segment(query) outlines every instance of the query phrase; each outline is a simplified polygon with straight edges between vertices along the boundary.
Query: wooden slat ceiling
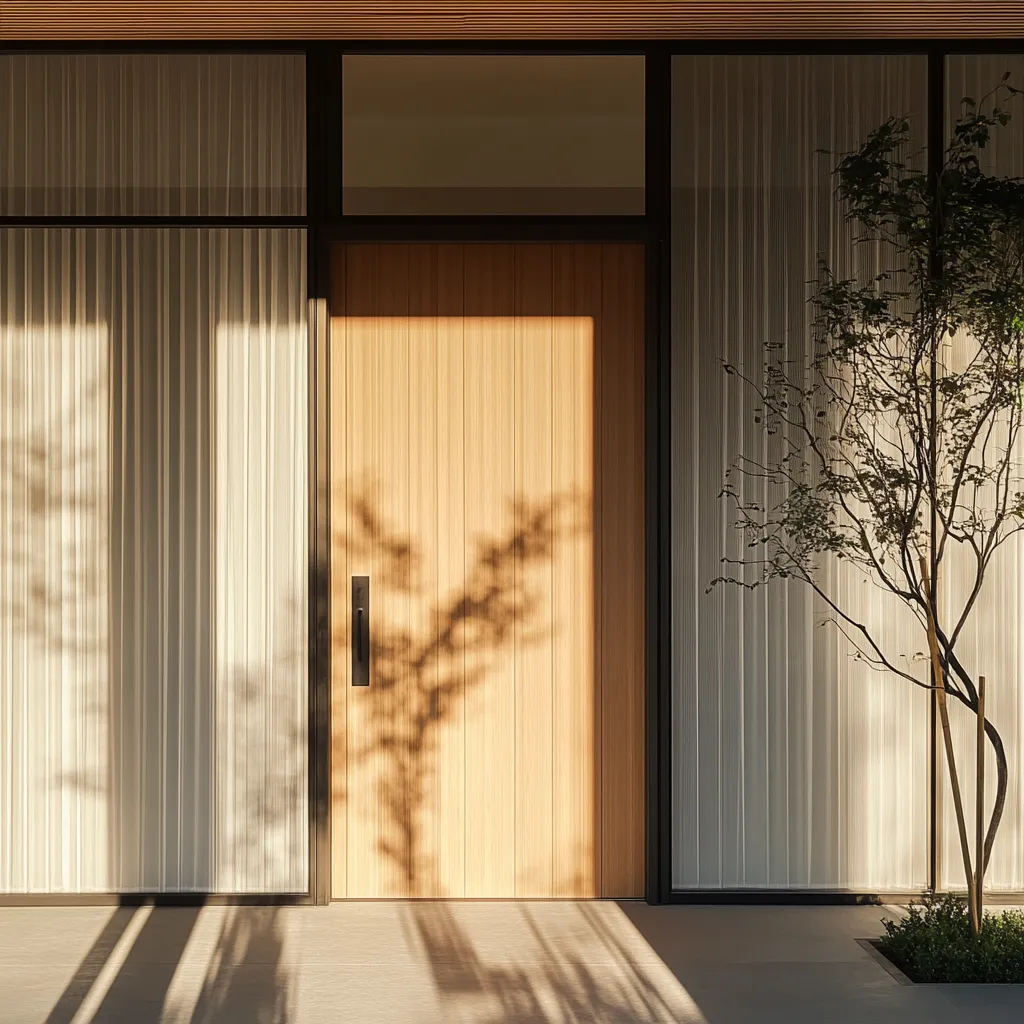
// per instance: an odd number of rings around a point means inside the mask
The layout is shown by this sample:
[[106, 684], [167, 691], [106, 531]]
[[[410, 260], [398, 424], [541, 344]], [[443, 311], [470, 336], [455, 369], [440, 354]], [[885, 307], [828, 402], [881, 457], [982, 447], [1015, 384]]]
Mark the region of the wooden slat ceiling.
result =
[[0, 0], [0, 40], [228, 39], [624, 39], [685, 38], [730, 40], [835, 38], [840, 39], [1024, 38], [1024, 0], [693, 0], [396, 0]]

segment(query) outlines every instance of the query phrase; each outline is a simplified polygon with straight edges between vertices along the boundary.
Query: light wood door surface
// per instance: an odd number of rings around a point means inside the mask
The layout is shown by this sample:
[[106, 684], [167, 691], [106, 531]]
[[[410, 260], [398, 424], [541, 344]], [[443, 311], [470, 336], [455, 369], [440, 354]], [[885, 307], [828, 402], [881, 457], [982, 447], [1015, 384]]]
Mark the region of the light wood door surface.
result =
[[[643, 251], [639, 245], [349, 244], [333, 249], [331, 298], [332, 888], [335, 898], [418, 897], [632, 897], [644, 892]], [[351, 581], [354, 576], [370, 577], [370, 685], [353, 687]]]

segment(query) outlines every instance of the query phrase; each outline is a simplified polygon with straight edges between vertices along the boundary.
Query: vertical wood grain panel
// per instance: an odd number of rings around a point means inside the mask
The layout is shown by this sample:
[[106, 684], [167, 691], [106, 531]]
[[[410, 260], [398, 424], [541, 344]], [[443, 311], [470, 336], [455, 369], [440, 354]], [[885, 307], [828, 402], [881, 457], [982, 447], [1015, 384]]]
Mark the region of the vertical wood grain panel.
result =
[[[373, 508], [376, 497], [374, 444], [377, 422], [377, 353], [380, 329], [373, 317], [350, 316], [345, 323], [347, 371], [341, 400], [346, 427], [347, 464], [345, 472], [347, 494], [344, 506], [332, 507], [336, 542], [347, 552], [348, 568], [339, 585], [341, 601], [332, 606], [332, 615], [342, 620], [340, 628], [347, 639], [344, 648], [335, 651], [335, 657], [351, 662], [351, 577], [358, 575], [374, 576], [374, 538], [366, 533], [362, 517], [364, 501]], [[376, 814], [379, 803], [377, 784], [380, 756], [375, 735], [376, 726], [366, 690], [349, 686], [347, 693], [347, 718], [342, 727], [346, 729], [347, 775], [345, 790], [347, 825], [346, 889], [348, 897], [375, 893], [377, 888], [378, 860]], [[345, 282], [347, 302], [375, 300], [379, 281], [376, 246], [349, 249]], [[371, 578], [371, 600], [374, 611], [380, 602]], [[371, 662], [371, 680], [375, 669]]]
[[[466, 488], [467, 556], [478, 559], [481, 545], [508, 522], [514, 490], [514, 289], [514, 255], [512, 246], [474, 246], [465, 268], [465, 307], [468, 342], [466, 348]], [[515, 667], [504, 651], [478, 650], [468, 671], [485, 673], [480, 683], [467, 690], [466, 760], [466, 811], [467, 817], [466, 896], [509, 897], [515, 896]], [[506, 562], [495, 567], [499, 574], [511, 573], [514, 567]]]
[[[553, 654], [562, 638], [557, 635], [552, 616], [552, 558], [517, 558], [516, 571], [524, 591], [536, 605], [527, 604], [515, 627], [515, 853], [517, 897], [548, 896], [553, 890], [552, 752], [553, 742]], [[548, 245], [522, 245], [515, 247], [515, 496], [533, 508], [547, 508], [555, 523], [561, 519], [552, 478], [552, 422], [555, 410], [552, 388], [552, 247]]]
[[643, 416], [637, 413], [643, 408], [643, 267], [640, 247], [602, 246], [597, 432], [599, 439], [598, 475], [600, 571], [596, 592], [599, 604], [601, 685], [600, 696], [602, 807], [600, 816], [602, 841], [601, 892], [639, 897], [643, 893], [644, 723], [643, 686], [634, 683], [644, 675], [644, 637]]
[[416, 680], [409, 659], [389, 652], [407, 636], [414, 637], [413, 596], [415, 565], [393, 564], [385, 548], [393, 536], [421, 551], [424, 531], [411, 517], [412, 465], [410, 455], [412, 424], [410, 413], [410, 246], [378, 245], [377, 315], [374, 319], [375, 363], [372, 457], [364, 475], [374, 478], [375, 513], [380, 519], [371, 584], [371, 685], [358, 693], [371, 710], [374, 725], [368, 734], [375, 740], [373, 784], [377, 881], [364, 895], [407, 896], [418, 872], [419, 818], [423, 808], [412, 799], [419, 765], [411, 744]]
[[448, 695], [448, 714], [441, 727], [437, 750], [438, 798], [437, 851], [439, 896], [461, 897], [466, 895], [466, 667], [463, 634], [446, 618], [454, 616], [453, 595], [458, 595], [465, 586], [468, 556], [466, 536], [466, 430], [464, 284], [465, 248], [460, 245], [442, 245], [437, 248], [438, 321], [437, 326], [437, 410], [438, 550], [437, 585], [437, 606], [442, 615], [442, 626], [452, 628], [442, 647], [441, 672]]
[[642, 248], [546, 245], [353, 245], [334, 274], [345, 291], [332, 308], [333, 356], [345, 349], [344, 371], [332, 374], [332, 438], [344, 437], [346, 463], [334, 456], [336, 523], [334, 605], [335, 686], [347, 685], [349, 578], [354, 572], [371, 576], [374, 663], [370, 689], [350, 689], [334, 704], [334, 731], [347, 737], [347, 783], [335, 782], [336, 843], [335, 868], [348, 876], [332, 890], [339, 896], [638, 896], [643, 886], [643, 567], [642, 449]]
[[[410, 311], [408, 333], [408, 474], [410, 486], [407, 522], [415, 525], [415, 542], [420, 561], [410, 593], [409, 631], [420, 639], [422, 654], [414, 660], [403, 689], [410, 700], [402, 716], [409, 730], [409, 759], [407, 805], [412, 809], [409, 860], [404, 887], [409, 895], [440, 897], [439, 859], [440, 835], [447, 824], [442, 817], [442, 784], [439, 744], [447, 727], [447, 709], [440, 715], [445, 689], [444, 666], [437, 647], [442, 624], [436, 613], [439, 598], [438, 439], [438, 255], [435, 245], [408, 246], [408, 291]], [[430, 723], [431, 702], [438, 706], [436, 726]]]
[[592, 651], [589, 656], [592, 671], [593, 712], [591, 718], [592, 738], [589, 745], [592, 751], [594, 786], [591, 812], [593, 836], [593, 870], [596, 895], [604, 895], [603, 872], [604, 843], [603, 820], [606, 787], [608, 783], [603, 760], [603, 690], [605, 670], [603, 660], [602, 639], [604, 627], [601, 596], [604, 579], [604, 525], [602, 493], [608, 475], [602, 460], [601, 429], [603, 410], [602, 384], [606, 371], [605, 326], [602, 320], [602, 245], [588, 244], [572, 247], [572, 298], [573, 330], [577, 340], [589, 330], [593, 355], [591, 448], [592, 460], [592, 491], [589, 502], [591, 546], [589, 567], [578, 558], [574, 567], [574, 579], [578, 587], [589, 578], [591, 588], [589, 592], [592, 609]]
[[[594, 396], [595, 318], [576, 302], [576, 262], [587, 262], [579, 247], [554, 246], [552, 264], [552, 297], [555, 316], [552, 329], [552, 391], [556, 404], [552, 420], [553, 487], [556, 492], [572, 494], [568, 543], [557, 546], [552, 559], [552, 625], [563, 639], [555, 644], [554, 670], [552, 771], [554, 848], [553, 857], [553, 895], [569, 899], [598, 896], [600, 843], [596, 828], [600, 774], [596, 740], [597, 684], [595, 651], [594, 526]], [[589, 260], [591, 270], [600, 269], [596, 259]]]
[[348, 526], [348, 467], [349, 463], [347, 418], [350, 404], [348, 396], [349, 352], [346, 312], [348, 260], [348, 248], [335, 245], [331, 250], [330, 297], [330, 367], [329, 404], [331, 466], [329, 472], [332, 518], [330, 568], [331, 702], [331, 829], [332, 899], [347, 897], [348, 812], [347, 787], [348, 780], [347, 705], [351, 666], [349, 652], [349, 559], [347, 546], [339, 542]]

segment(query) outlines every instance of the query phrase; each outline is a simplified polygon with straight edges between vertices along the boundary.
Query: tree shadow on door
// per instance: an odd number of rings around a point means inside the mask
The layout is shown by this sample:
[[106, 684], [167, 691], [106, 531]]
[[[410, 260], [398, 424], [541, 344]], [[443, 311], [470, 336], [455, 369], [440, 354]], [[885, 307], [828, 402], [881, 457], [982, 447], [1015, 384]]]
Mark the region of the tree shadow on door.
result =
[[[348, 529], [335, 535], [335, 557], [347, 555], [349, 564], [370, 565], [372, 630], [371, 699], [364, 703], [370, 720], [361, 722], [365, 734], [354, 737], [349, 729], [348, 763], [377, 762], [376, 797], [383, 820], [377, 850], [393, 870], [397, 890], [392, 895], [447, 896], [434, 855], [425, 842], [423, 816], [434, 785], [439, 746], [445, 726], [461, 711], [461, 703], [482, 687], [495, 665], [517, 645], [522, 649], [549, 639], [552, 629], [535, 574], [552, 563], [560, 546], [591, 533], [590, 495], [568, 494], [533, 501], [518, 496], [508, 503], [507, 525], [495, 535], [476, 540], [475, 550], [467, 553], [464, 580], [445, 594], [424, 569], [424, 556], [413, 539], [387, 522], [372, 497], [373, 487], [356, 487], [348, 503]], [[401, 625], [387, 622], [380, 605], [394, 605], [399, 599], [420, 612]], [[335, 657], [350, 657], [347, 639], [335, 648]], [[334, 599], [348, 609], [348, 593], [338, 590]]]

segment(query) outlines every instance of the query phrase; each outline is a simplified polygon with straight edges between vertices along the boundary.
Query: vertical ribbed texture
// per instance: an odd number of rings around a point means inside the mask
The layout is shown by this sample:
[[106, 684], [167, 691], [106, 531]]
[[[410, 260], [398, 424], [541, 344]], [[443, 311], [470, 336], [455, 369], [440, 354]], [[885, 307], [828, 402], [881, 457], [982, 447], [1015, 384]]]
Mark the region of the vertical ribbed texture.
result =
[[304, 57], [294, 55], [164, 54], [81, 55], [20, 54], [0, 56], [0, 214], [160, 215], [300, 215], [305, 212], [305, 94]]
[[[1010, 541], [993, 560], [975, 610], [958, 644], [958, 656], [975, 679], [982, 674], [987, 678], [986, 713], [1003, 737], [1009, 769], [1009, 783], [1005, 809], [986, 877], [986, 888], [1020, 891], [1024, 886], [1024, 775], [1024, 649], [1021, 642], [1024, 623], [1024, 547], [1019, 537]], [[996, 87], [1005, 71], [1011, 71], [1010, 84], [1024, 88], [1024, 55], [986, 55], [982, 56], [953, 56], [947, 59], [947, 134], [961, 111], [961, 100], [967, 96], [979, 102]], [[1008, 101], [1004, 94], [999, 103], [1013, 113], [1009, 126], [994, 128], [990, 145], [979, 154], [984, 172], [1013, 177], [1024, 173], [1024, 96]], [[958, 700], [949, 701], [958, 767], [971, 836], [973, 832], [976, 769], [975, 740], [976, 719]], [[964, 888], [965, 882], [955, 814], [945, 764], [943, 760], [941, 863], [942, 885]], [[974, 583], [972, 552], [955, 553], [941, 586], [950, 611], [959, 610]], [[995, 794], [996, 762], [989, 746], [986, 764], [986, 803], [990, 814]], [[954, 343], [952, 357], [961, 366], [970, 356], [974, 346], [963, 336]]]
[[306, 741], [307, 633], [305, 233], [298, 230], [7, 230], [0, 233], [0, 870], [0, 891], [302, 891], [307, 881]]
[[[110, 326], [88, 313], [91, 297], [86, 289], [58, 295], [60, 276], [81, 271], [72, 249], [53, 248], [45, 259], [41, 235], [29, 246], [23, 233], [0, 233], [0, 721], [0, 888], [7, 890], [72, 890], [104, 888], [110, 875], [109, 804], [104, 792], [108, 780], [110, 683], [109, 626], [112, 467], [110, 463]], [[109, 279], [105, 267], [92, 274], [95, 288], [105, 290]]]
[[[765, 341], [786, 343], [786, 359], [806, 358], [813, 310], [808, 304], [819, 252], [842, 274], [875, 269], [876, 253], [851, 246], [851, 231], [836, 208], [830, 171], [836, 161], [816, 150], [849, 151], [890, 114], [911, 114], [917, 138], [924, 144], [926, 61], [921, 57], [714, 57], [674, 58], [673, 205], [673, 885], [679, 887], [847, 888], [877, 890], [920, 888], [927, 882], [928, 792], [927, 699], [908, 683], [870, 671], [852, 659], [849, 647], [831, 626], [818, 627], [827, 609], [806, 587], [781, 583], [753, 591], [727, 585], [705, 594], [709, 582], [724, 570], [720, 558], [744, 555], [743, 536], [732, 527], [732, 510], [718, 495], [735, 456], [778, 457], [754, 419], [756, 397], [721, 369], [723, 359], [759, 378]], [[824, 576], [843, 603], [892, 643], [900, 644], [905, 623], [877, 588], [829, 562]], [[778, 500], [763, 488], [734, 478], [746, 500]], [[916, 636], [902, 644], [910, 655], [921, 647]]]

